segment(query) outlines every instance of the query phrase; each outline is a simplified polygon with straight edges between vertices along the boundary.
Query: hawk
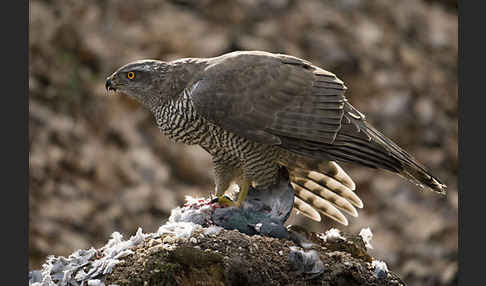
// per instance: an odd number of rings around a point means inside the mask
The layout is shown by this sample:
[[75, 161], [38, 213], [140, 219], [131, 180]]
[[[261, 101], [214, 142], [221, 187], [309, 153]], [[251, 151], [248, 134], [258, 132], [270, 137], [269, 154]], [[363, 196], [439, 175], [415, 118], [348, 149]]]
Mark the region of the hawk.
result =
[[141, 60], [129, 63], [121, 67], [106, 79], [106, 88], [134, 98], [152, 112], [162, 133], [177, 142], [200, 146], [211, 155], [214, 166], [216, 195], [223, 201], [225, 191], [234, 183], [239, 186], [238, 198], [234, 202], [226, 200], [226, 204], [239, 206], [245, 199], [250, 187], [268, 187], [275, 183], [280, 166], [287, 167], [296, 196], [295, 208], [315, 220], [321, 220], [319, 212], [347, 225], [341, 210], [356, 216], [356, 207], [362, 208], [362, 202], [354, 192], [355, 184], [336, 162], [352, 162], [366, 167], [391, 171], [409, 180], [421, 188], [426, 188], [444, 195], [446, 187], [423, 165], [368, 123], [364, 115], [351, 105], [345, 97], [346, 86], [336, 75], [297, 57], [260, 51], [238, 51], [211, 58], [185, 58], [167, 62], [155, 60]]

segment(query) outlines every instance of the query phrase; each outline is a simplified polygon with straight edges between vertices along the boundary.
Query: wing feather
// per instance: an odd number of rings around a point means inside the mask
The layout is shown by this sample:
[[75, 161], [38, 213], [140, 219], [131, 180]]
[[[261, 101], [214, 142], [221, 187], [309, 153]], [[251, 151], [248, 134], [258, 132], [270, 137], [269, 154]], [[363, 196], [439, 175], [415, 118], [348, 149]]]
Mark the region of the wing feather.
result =
[[210, 121], [246, 138], [258, 142], [270, 144], [281, 144], [280, 137], [298, 138], [327, 143], [332, 143], [341, 127], [345, 99], [344, 94], [346, 87], [335, 75], [312, 65], [306, 61], [289, 56], [258, 52], [237, 52], [214, 58], [199, 78], [197, 88], [191, 89], [191, 97], [197, 112]]
[[428, 170], [410, 155], [367, 123], [364, 116], [347, 101], [344, 94], [347, 89], [343, 82], [334, 75], [304, 60], [285, 55], [255, 52], [234, 52], [208, 60], [208, 65], [193, 83], [195, 87], [188, 87], [193, 104], [198, 114], [210, 121], [249, 140], [271, 145], [276, 145], [300, 155], [331, 161], [343, 161], [354, 162], [372, 168], [383, 168], [400, 174], [420, 185], [425, 185], [440, 193], [445, 193], [445, 185], [431, 175]]

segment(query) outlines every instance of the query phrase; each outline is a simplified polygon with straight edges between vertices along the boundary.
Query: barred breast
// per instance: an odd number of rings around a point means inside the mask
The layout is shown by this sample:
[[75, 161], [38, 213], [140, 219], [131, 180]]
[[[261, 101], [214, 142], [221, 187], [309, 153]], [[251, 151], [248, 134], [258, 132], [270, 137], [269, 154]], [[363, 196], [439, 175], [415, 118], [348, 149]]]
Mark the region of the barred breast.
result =
[[197, 115], [193, 107], [185, 94], [176, 100], [170, 99], [164, 104], [159, 106], [155, 113], [156, 122], [161, 132], [175, 142], [181, 142], [190, 145], [200, 144], [207, 139], [210, 127], [204, 119]]
[[184, 93], [178, 99], [170, 100], [156, 110], [155, 115], [157, 124], [161, 131], [172, 140], [190, 145], [199, 145], [213, 156], [213, 161], [226, 165], [230, 168], [241, 168], [246, 177], [255, 182], [256, 185], [266, 185], [274, 182], [278, 165], [276, 162], [279, 154], [279, 149], [272, 146], [263, 145], [246, 139], [220, 127], [212, 123], [198, 115], [188, 95]]

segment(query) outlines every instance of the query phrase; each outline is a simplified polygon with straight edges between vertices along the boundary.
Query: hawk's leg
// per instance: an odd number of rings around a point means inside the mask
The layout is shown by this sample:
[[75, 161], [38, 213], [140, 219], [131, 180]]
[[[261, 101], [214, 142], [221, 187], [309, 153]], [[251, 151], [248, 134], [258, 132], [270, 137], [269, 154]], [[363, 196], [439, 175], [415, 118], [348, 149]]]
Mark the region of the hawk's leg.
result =
[[223, 196], [230, 186], [232, 179], [228, 174], [218, 175], [215, 171], [215, 190], [216, 196]]
[[250, 183], [247, 181], [243, 179], [239, 180], [238, 181], [239, 191], [237, 201], [236, 199], [235, 205], [239, 207], [243, 202], [246, 198], [248, 194], [250, 186]]
[[239, 188], [238, 196], [236, 201], [232, 201], [230, 198], [225, 195], [225, 192], [229, 187], [232, 180], [227, 181], [222, 177], [216, 177], [216, 192], [216, 200], [218, 203], [227, 207], [235, 206], [238, 207], [243, 203], [247, 196], [250, 188], [250, 183], [242, 178], [237, 179], [236, 181]]
[[229, 206], [235, 206], [235, 202], [232, 201], [229, 197], [225, 196], [225, 192], [228, 190], [232, 183], [236, 178], [241, 176], [241, 169], [232, 167], [233, 164], [229, 164], [223, 160], [219, 160], [213, 157], [214, 170], [215, 180], [215, 187], [216, 197], [214, 201], [216, 201], [222, 205]]
[[238, 185], [240, 190], [238, 194], [238, 198], [234, 205], [239, 206], [245, 201], [251, 185], [256, 188], [266, 188], [274, 185], [278, 177], [279, 165], [270, 157], [266, 158], [262, 158], [259, 160], [263, 163], [257, 162], [253, 165], [249, 164], [244, 165], [243, 170], [243, 176], [239, 177], [236, 181]]
[[[247, 196], [251, 186], [261, 188], [265, 188], [274, 185], [278, 177], [279, 165], [277, 162], [277, 157], [278, 153], [272, 148], [261, 148], [254, 150], [248, 154], [246, 160], [240, 160], [236, 157], [234, 162], [230, 158], [222, 159], [213, 157], [213, 161], [215, 169], [216, 195], [217, 195], [216, 201], [225, 206], [241, 206]], [[228, 189], [233, 181], [239, 186], [239, 191], [237, 201], [233, 201], [223, 194]]]
[[234, 179], [242, 173], [237, 168], [233, 167], [232, 161], [225, 158], [217, 158], [216, 155], [213, 159], [214, 170], [215, 182], [215, 186], [216, 196], [223, 196], [224, 194], [229, 188]]

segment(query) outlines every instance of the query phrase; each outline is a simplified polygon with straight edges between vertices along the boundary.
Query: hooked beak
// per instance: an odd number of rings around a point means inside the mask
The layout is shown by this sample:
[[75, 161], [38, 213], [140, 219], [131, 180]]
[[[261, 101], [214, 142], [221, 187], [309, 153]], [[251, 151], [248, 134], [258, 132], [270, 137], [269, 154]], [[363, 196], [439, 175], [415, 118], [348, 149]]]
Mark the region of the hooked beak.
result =
[[105, 83], [105, 87], [107, 91], [116, 91], [116, 90], [112, 85], [112, 83], [111, 76], [107, 78]]

